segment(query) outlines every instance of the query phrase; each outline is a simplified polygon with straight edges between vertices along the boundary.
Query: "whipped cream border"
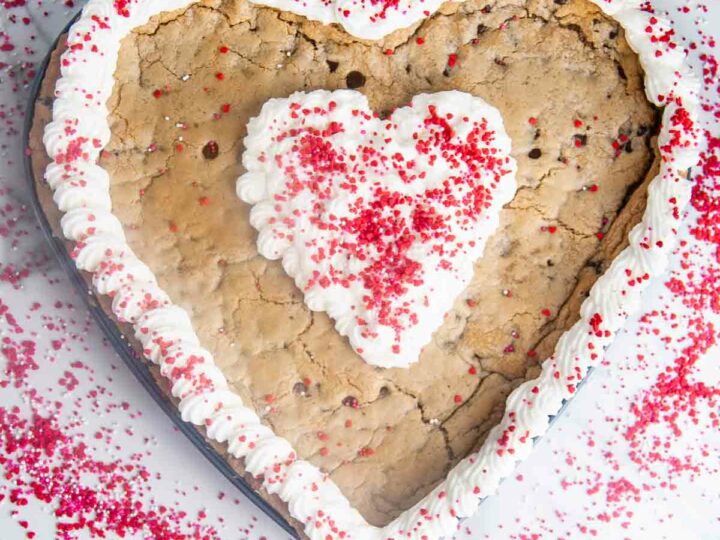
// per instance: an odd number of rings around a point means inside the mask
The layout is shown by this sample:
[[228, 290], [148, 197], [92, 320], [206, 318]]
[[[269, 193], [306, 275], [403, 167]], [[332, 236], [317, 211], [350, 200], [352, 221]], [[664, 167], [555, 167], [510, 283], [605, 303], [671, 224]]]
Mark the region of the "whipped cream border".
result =
[[298, 459], [289, 442], [273, 433], [231, 388], [209, 352], [201, 346], [187, 313], [175, 304], [159, 286], [153, 273], [129, 248], [119, 220], [112, 214], [108, 174], [96, 162], [111, 138], [106, 104], [112, 93], [121, 39], [154, 15], [187, 7], [197, 0], [138, 0], [127, 4], [127, 11], [121, 14], [118, 0], [90, 0], [68, 34], [69, 48], [63, 55], [51, 122], [45, 129], [43, 142], [52, 161], [44, 176], [63, 215], [61, 225], [66, 238], [76, 243], [72, 254], [79, 269], [90, 272], [97, 293], [112, 296], [112, 310], [119, 321], [131, 323], [147, 359], [159, 365], [162, 374], [172, 382], [172, 394], [180, 399], [179, 407], [183, 420], [205, 427], [207, 436], [228, 446], [229, 453], [244, 460], [247, 471], [262, 479], [262, 486], [270, 493], [278, 494], [288, 505], [291, 516], [305, 524], [305, 532], [311, 540], [345, 539], [438, 538], [454, 533], [460, 520], [474, 514], [481, 500], [495, 492], [499, 484], [532, 449], [533, 440], [545, 433], [550, 419], [572, 395], [588, 370], [599, 362], [604, 351], [629, 316], [640, 311], [642, 294], [652, 278], [664, 273], [676, 239], [676, 230], [691, 193], [691, 186], [685, 172], [697, 163], [700, 143], [697, 128], [699, 80], [684, 63], [684, 53], [663, 43], [652, 43], [645, 29], [654, 18], [654, 28], [672, 28], [666, 20], [640, 9], [640, 3], [630, 0], [591, 0], [625, 27], [627, 40], [639, 56], [646, 73], [646, 91], [651, 102], [665, 107], [660, 137], [661, 169], [649, 186], [647, 206], [642, 221], [629, 233], [629, 244], [594, 285], [581, 308], [581, 319], [561, 337], [552, 356], [544, 362], [540, 376], [519, 386], [508, 398], [504, 419], [490, 433], [479, 451], [460, 462], [430, 494], [383, 529], [369, 525], [329, 477], [307, 461]]

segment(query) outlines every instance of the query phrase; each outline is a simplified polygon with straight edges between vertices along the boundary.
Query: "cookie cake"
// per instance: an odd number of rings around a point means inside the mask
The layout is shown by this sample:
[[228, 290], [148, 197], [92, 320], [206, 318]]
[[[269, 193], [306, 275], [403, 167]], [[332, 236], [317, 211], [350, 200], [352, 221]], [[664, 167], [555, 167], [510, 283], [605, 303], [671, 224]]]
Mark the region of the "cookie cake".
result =
[[38, 192], [46, 214], [103, 306], [140, 354], [146, 357], [182, 412], [264, 496], [308, 538], [436, 538], [449, 535], [524, 457], [639, 305], [642, 291], [665, 267], [689, 189], [688, 170], [697, 154], [695, 83], [665, 21], [629, 0], [504, 0], [353, 2], [210, 0], [91, 0], [53, 53], [36, 106], [30, 145]]

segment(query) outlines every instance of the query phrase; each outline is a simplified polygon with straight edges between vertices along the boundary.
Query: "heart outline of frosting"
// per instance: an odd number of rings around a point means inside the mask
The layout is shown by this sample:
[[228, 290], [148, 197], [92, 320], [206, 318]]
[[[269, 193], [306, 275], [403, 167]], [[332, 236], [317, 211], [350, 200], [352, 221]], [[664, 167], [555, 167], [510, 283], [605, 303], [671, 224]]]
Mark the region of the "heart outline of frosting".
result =
[[[77, 268], [93, 275], [93, 285], [100, 294], [113, 296], [112, 311], [118, 320], [132, 324], [147, 359], [164, 367], [169, 356], [151, 345], [158, 340], [171, 340], [172, 361], [182, 363], [192, 356], [196, 361], [186, 378], [171, 387], [183, 419], [198, 426], [213, 426], [205, 431], [208, 437], [226, 445], [233, 456], [244, 461], [246, 470], [260, 480], [264, 489], [286, 501], [291, 515], [305, 525], [305, 533], [314, 540], [352, 536], [372, 540], [402, 536], [438, 538], [455, 530], [459, 521], [475, 512], [481, 499], [495, 492], [501, 480], [509, 475], [516, 464], [531, 452], [534, 439], [546, 432], [549, 416], [557, 413], [564, 401], [572, 397], [575, 386], [602, 355], [591, 354], [587, 346], [592, 342], [598, 352], [609, 344], [628, 316], [638, 312], [641, 294], [652, 280], [646, 279], [626, 289], [628, 268], [652, 278], [663, 272], [676, 241], [676, 232], [693, 185], [686, 180], [687, 169], [697, 164], [701, 135], [696, 123], [700, 106], [698, 78], [686, 64], [680, 48], [671, 51], [664, 42], [650, 42], [646, 29], [652, 17], [656, 28], [672, 29], [671, 24], [661, 16], [647, 12], [627, 0], [591, 0], [623, 25], [629, 44], [638, 54], [646, 73], [646, 88], [650, 101], [665, 108], [659, 141], [662, 157], [659, 174], [651, 181], [644, 220], [631, 231], [628, 245], [593, 287], [582, 308], [580, 320], [562, 336], [553, 356], [545, 362], [540, 376], [519, 386], [508, 398], [505, 415], [478, 452], [462, 460], [432, 492], [386, 527], [371, 527], [349, 503], [332, 480], [308, 462], [298, 458], [288, 442], [271, 432], [228, 384], [209, 352], [200, 346], [188, 314], [170, 301], [151, 273], [128, 246], [119, 221], [112, 212], [106, 173], [96, 162], [110, 135], [106, 103], [113, 90], [113, 68], [123, 37], [157, 13], [187, 7], [195, 0], [136, 0], [126, 14], [117, 12], [112, 0], [90, 0], [68, 36], [68, 45], [83, 43], [83, 36], [90, 35], [101, 55], [87, 47], [70, 47], [64, 54], [52, 120], [45, 129], [43, 144], [52, 161], [44, 174], [62, 216], [63, 235], [77, 246], [74, 253]], [[67, 152], [71, 144], [82, 150], [81, 159], [73, 163], [70, 173], [55, 158]], [[123, 264], [110, 280], [102, 273], [103, 264]], [[237, 444], [238, 433], [253, 435], [254, 448]], [[64, 129], [70, 122], [76, 127], [71, 138]], [[86, 102], [89, 90], [97, 97], [94, 103]], [[572, 390], [565, 385], [565, 378], [573, 376]]]

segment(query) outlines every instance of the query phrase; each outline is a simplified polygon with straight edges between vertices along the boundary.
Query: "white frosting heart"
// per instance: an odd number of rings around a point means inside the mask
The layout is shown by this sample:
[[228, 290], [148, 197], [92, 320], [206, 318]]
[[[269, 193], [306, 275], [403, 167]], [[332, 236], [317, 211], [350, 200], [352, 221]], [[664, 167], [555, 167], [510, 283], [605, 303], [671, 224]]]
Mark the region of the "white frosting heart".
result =
[[497, 229], [500, 208], [514, 197], [516, 188], [514, 159], [510, 157], [511, 144], [498, 111], [479, 98], [459, 91], [420, 95], [384, 120], [370, 110], [366, 96], [353, 90], [319, 91], [267, 101], [259, 116], [249, 122], [242, 163], [247, 171], [238, 181], [238, 195], [253, 206], [249, 220], [259, 232], [258, 251], [268, 259], [281, 259], [285, 269], [305, 295], [305, 302], [313, 311], [326, 311], [335, 321], [336, 328], [366, 362], [383, 367], [405, 367], [418, 360], [420, 353], [473, 276], [473, 263], [481, 256], [488, 237]]

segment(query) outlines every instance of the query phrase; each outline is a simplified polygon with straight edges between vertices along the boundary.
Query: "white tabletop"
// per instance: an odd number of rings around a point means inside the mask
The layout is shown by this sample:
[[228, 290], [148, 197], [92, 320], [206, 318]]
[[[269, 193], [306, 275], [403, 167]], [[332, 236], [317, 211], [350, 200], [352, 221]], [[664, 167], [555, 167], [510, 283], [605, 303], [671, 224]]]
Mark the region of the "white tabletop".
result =
[[[57, 414], [56, 428], [64, 435], [52, 456], [33, 457], [31, 450], [9, 452], [7, 462], [0, 461], [0, 539], [55, 538], [57, 524], [72, 522], [91, 507], [90, 491], [117, 498], [121, 506], [136, 502], [144, 513], [166, 507], [163, 519], [147, 518], [156, 531], [127, 530], [126, 538], [282, 538], [288, 536], [252, 505], [177, 431], [105, 341], [43, 239], [31, 210], [23, 172], [20, 134], [29, 87], [25, 81], [76, 8], [72, 1], [6, 0], [0, 11], [0, 356], [0, 408], [6, 411], [17, 405], [17, 420], [0, 415], [0, 443], [21, 433], [20, 419], [31, 419], [33, 410], [42, 416]], [[457, 533], [457, 538], [527, 539], [544, 538], [720, 539], [720, 430], [717, 425], [718, 403], [701, 396], [691, 403], [689, 389], [679, 391], [675, 400], [658, 391], [657, 377], [675, 362], [686, 342], [690, 312], [660, 279], [646, 296], [645, 320], [629, 325], [564, 413], [528, 459]], [[690, 53], [696, 66], [709, 40], [698, 37], [699, 30], [720, 38], [720, 4], [710, 3], [708, 12], [696, 1], [656, 0], [677, 23], [677, 32], [699, 46]], [[688, 380], [703, 381], [712, 392], [720, 392], [720, 349], [716, 346], [693, 365]], [[62, 478], [63, 493], [44, 503], [33, 496], [23, 497], [31, 477], [43, 482]], [[652, 398], [669, 408], [644, 430], [631, 431], [638, 418], [635, 407]], [[108, 473], [100, 473], [99, 463], [110, 464], [134, 491], [130, 494], [109, 487]], [[703, 245], [689, 260], [696, 273], [713, 259]], [[58, 448], [76, 448], [87, 445], [87, 458], [58, 455]], [[117, 537], [118, 513], [107, 519], [113, 526], [99, 525], [109, 539]], [[74, 503], [69, 516], [55, 516], [60, 499]], [[38, 466], [55, 463], [63, 468], [51, 474], [39, 472]], [[87, 525], [68, 538], [95, 538]], [[162, 536], [158, 531], [164, 525], [183, 534]], [[685, 281], [677, 256], [672, 271]], [[677, 411], [677, 434], [667, 417]], [[715, 320], [720, 329], [720, 317], [707, 313], [705, 321]], [[686, 222], [693, 223], [698, 214], [691, 214]], [[147, 474], [137, 475], [140, 466]]]

